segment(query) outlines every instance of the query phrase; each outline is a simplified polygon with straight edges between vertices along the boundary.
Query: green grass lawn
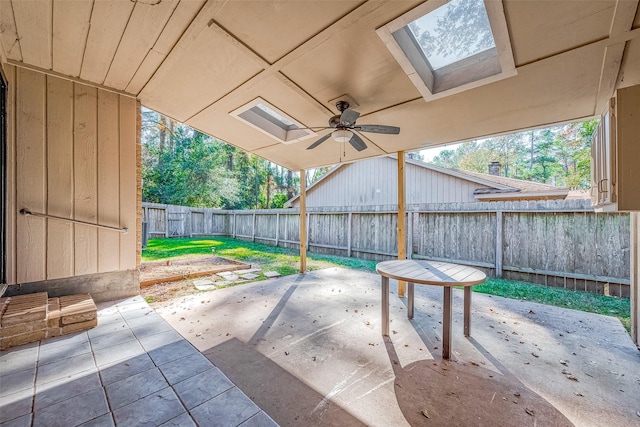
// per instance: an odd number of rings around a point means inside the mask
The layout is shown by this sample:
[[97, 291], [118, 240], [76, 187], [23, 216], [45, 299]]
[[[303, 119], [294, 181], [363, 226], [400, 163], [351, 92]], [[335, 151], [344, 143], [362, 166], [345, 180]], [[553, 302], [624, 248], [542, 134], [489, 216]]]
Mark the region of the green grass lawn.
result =
[[[213, 238], [178, 238], [150, 239], [142, 257], [142, 262], [197, 255], [211, 255], [214, 247], [214, 254], [252, 264], [259, 264], [264, 271], [272, 270], [284, 275], [296, 274], [299, 270], [299, 260], [298, 251], [259, 243], [249, 242], [223, 237]], [[523, 300], [611, 316], [619, 318], [626, 329], [630, 332], [630, 299], [612, 297], [533, 284], [500, 279], [488, 278], [484, 284], [472, 287], [477, 292]], [[314, 270], [338, 266], [374, 272], [377, 262], [344, 257], [307, 253], [307, 270]]]

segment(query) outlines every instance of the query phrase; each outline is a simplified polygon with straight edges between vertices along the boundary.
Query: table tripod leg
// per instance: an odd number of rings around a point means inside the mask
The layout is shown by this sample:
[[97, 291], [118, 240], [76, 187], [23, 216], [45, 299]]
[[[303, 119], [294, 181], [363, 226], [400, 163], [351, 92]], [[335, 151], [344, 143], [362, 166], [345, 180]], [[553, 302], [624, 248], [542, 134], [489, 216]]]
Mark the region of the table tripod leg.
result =
[[451, 343], [451, 332], [452, 310], [451, 289], [448, 285], [444, 287], [443, 308], [443, 351], [442, 353], [443, 359], [450, 359]]
[[471, 302], [472, 296], [471, 292], [471, 288], [472, 287], [468, 286], [464, 288], [464, 336], [468, 337], [470, 336], [471, 318]]
[[409, 282], [408, 285], [408, 299], [407, 303], [408, 315], [408, 319], [413, 319], [414, 315], [414, 283]]
[[382, 336], [389, 336], [389, 278], [382, 275], [382, 304]]

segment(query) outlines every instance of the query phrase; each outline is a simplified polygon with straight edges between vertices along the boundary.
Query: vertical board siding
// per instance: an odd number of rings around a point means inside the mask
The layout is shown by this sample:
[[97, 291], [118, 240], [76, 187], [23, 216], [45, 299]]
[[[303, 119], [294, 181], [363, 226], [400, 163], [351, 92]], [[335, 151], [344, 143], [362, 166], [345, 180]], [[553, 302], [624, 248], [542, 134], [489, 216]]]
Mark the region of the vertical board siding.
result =
[[138, 241], [137, 230], [142, 225], [138, 223], [137, 212], [139, 208], [138, 203], [141, 198], [139, 185], [141, 185], [138, 167], [139, 161], [139, 144], [138, 123], [140, 111], [140, 106], [135, 99], [119, 95], [118, 99], [119, 113], [119, 133], [120, 145], [119, 156], [120, 162], [119, 179], [120, 226], [128, 228], [128, 233], [119, 235], [120, 270], [130, 270], [138, 267]]
[[[8, 67], [4, 70], [9, 89], [7, 92], [7, 142], [7, 160], [6, 164], [7, 172], [7, 203], [6, 224], [7, 230], [6, 253], [6, 275], [7, 283], [17, 283], [17, 230], [18, 202], [15, 196], [17, 187], [16, 176], [17, 163], [16, 156], [16, 117], [17, 113], [16, 106], [16, 91], [10, 89], [11, 85], [15, 86], [17, 82], [16, 77], [16, 71], [15, 67]], [[4, 2], [0, 2], [0, 7], [6, 7], [11, 3]]]
[[[18, 69], [15, 85], [20, 88], [16, 95], [16, 191], [17, 209], [26, 208], [36, 212], [44, 212], [46, 208], [47, 174], [46, 147], [46, 76], [32, 71]], [[24, 282], [40, 280], [46, 277], [46, 254], [47, 250], [46, 227], [46, 219], [20, 215], [17, 219], [17, 248], [16, 253], [17, 267], [17, 282]]]
[[[136, 194], [137, 172], [136, 147], [136, 103], [133, 99], [21, 68], [4, 66], [9, 85], [8, 108], [8, 152], [11, 162], [9, 166], [8, 275], [8, 283], [23, 283], [104, 272], [132, 269], [136, 267]], [[24, 208], [40, 213], [117, 227], [128, 227], [131, 232], [124, 234], [56, 220], [15, 214]]]
[[[47, 179], [48, 183], [47, 206], [47, 214], [65, 218], [73, 218], [74, 196], [73, 157], [73, 124], [74, 114], [73, 83], [62, 79], [47, 78], [47, 165]], [[48, 221], [48, 230], [47, 241], [56, 244], [55, 250], [48, 250], [46, 267], [47, 273], [47, 279], [53, 279], [72, 276], [74, 272], [74, 245], [73, 224], [60, 221]]]
[[[97, 89], [75, 83], [74, 88], [75, 95], [74, 116], [74, 219], [92, 223], [97, 223]], [[75, 246], [75, 275], [93, 274], [97, 272], [97, 240], [98, 230], [94, 227], [76, 224], [74, 228]]]
[[[97, 223], [115, 227], [120, 227], [120, 203], [119, 196], [120, 184], [119, 167], [120, 163], [119, 136], [119, 116], [118, 95], [100, 90], [98, 94], [98, 156], [99, 162], [97, 166], [98, 176], [98, 214]], [[119, 234], [108, 230], [98, 229], [98, 272], [118, 271], [120, 262], [119, 239]]]
[[191, 214], [192, 222], [192, 234], [205, 234], [205, 223], [204, 212], [197, 212], [193, 211]]
[[[314, 185], [307, 195], [308, 206], [319, 207], [364, 206], [397, 206], [397, 160], [388, 156], [365, 160], [341, 166], [326, 178]], [[407, 162], [405, 166], [406, 182], [405, 188], [406, 199], [413, 204], [463, 202], [468, 203], [476, 201], [473, 193], [481, 185], [466, 180]], [[299, 206], [297, 200], [293, 204], [294, 208]]]

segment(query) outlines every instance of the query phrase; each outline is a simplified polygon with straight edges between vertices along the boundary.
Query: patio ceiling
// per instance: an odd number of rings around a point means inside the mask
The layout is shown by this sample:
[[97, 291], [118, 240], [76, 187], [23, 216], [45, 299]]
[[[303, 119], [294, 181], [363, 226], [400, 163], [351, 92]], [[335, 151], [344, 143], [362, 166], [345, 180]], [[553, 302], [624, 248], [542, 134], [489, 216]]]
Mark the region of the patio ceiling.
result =
[[[434, 100], [425, 100], [376, 31], [420, 5], [422, 1], [210, 1], [197, 0], [79, 1], [54, 0], [21, 1], [0, 1], [0, 37], [4, 62], [119, 91], [138, 98], [143, 105], [290, 169], [310, 168], [353, 160], [599, 115], [615, 88], [640, 84], [640, 19], [637, 0], [581, 1], [528, 1], [506, 0], [502, 2], [516, 72], [515, 76]], [[369, 148], [361, 152], [328, 141], [312, 151], [306, 149], [318, 136], [285, 145], [229, 114], [259, 97], [304, 126], [325, 126], [329, 117], [337, 113], [334, 100], [346, 93], [358, 103], [356, 110], [362, 113], [359, 123], [378, 123], [402, 127], [400, 136], [365, 134]]]

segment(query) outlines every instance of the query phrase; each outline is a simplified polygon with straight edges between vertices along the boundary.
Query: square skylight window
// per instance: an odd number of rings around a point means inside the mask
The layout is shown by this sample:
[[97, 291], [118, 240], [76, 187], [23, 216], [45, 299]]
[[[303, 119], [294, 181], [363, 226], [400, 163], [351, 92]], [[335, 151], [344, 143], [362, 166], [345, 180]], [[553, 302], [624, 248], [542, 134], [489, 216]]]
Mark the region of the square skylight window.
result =
[[511, 76], [516, 74], [502, 3], [498, 1], [482, 0], [430, 0], [377, 30], [378, 33], [408, 76], [427, 101], [456, 93]]
[[253, 101], [231, 112], [232, 116], [242, 121], [257, 130], [283, 143], [288, 144], [300, 141], [316, 136], [316, 133], [312, 131], [271, 104], [261, 98], [258, 98]]

